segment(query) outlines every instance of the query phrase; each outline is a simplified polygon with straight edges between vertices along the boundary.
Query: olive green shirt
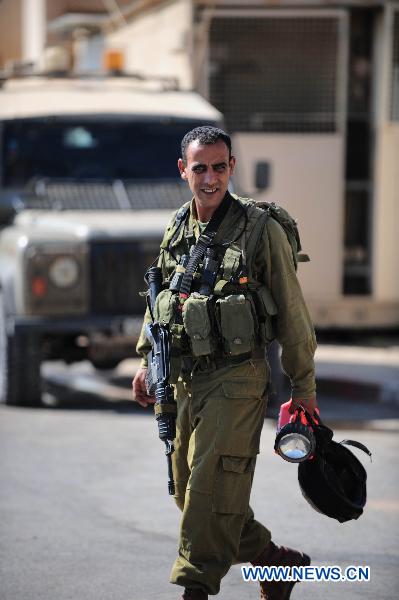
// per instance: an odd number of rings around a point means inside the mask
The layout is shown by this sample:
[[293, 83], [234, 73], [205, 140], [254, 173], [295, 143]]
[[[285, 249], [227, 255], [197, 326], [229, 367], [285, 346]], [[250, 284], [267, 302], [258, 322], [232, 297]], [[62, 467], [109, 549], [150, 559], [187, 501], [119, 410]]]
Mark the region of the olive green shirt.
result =
[[[238, 236], [246, 251], [247, 264], [251, 264], [252, 275], [256, 281], [267, 286], [277, 307], [277, 314], [275, 318], [276, 337], [282, 348], [281, 360], [283, 369], [290, 379], [292, 387], [292, 397], [304, 399], [314, 397], [316, 392], [315, 381], [314, 356], [316, 342], [314, 330], [297, 277], [291, 247], [284, 231], [278, 222], [271, 217], [262, 219], [263, 224], [256, 242], [254, 252], [247, 253], [251, 246], [246, 237], [246, 224], [242, 209], [238, 205], [238, 200], [233, 197], [233, 202], [216, 234], [215, 241], [235, 240]], [[191, 237], [194, 244], [200, 233], [200, 227], [196, 217], [194, 201], [192, 200], [187, 228], [182, 228], [177, 240], [173, 243], [173, 249], [179, 254], [187, 252]], [[175, 267], [175, 262], [166, 249], [161, 255], [159, 263], [163, 270], [164, 276], [170, 277]], [[142, 366], [147, 366], [146, 355], [150, 349], [144, 330], [144, 324], [136, 349], [142, 357]], [[166, 230], [161, 247], [165, 247], [174, 227], [174, 215]], [[150, 315], [147, 308], [143, 324], [150, 322]], [[259, 215], [255, 212], [255, 218], [263, 216], [262, 211]], [[252, 212], [262, 210], [253, 208]]]

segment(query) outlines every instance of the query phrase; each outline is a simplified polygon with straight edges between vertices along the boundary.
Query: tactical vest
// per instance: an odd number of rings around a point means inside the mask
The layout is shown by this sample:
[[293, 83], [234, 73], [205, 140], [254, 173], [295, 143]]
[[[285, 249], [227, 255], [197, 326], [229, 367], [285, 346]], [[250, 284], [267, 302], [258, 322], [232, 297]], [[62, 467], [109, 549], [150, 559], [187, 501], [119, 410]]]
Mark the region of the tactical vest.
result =
[[194, 357], [238, 357], [251, 354], [254, 350], [263, 348], [274, 339], [277, 308], [271, 293], [271, 265], [266, 263], [266, 282], [260, 281], [254, 265], [257, 248], [268, 218], [275, 218], [284, 229], [291, 246], [295, 268], [299, 260], [304, 260], [299, 254], [301, 247], [296, 224], [286, 211], [273, 204], [256, 205], [255, 201], [234, 196], [241, 208], [245, 219], [242, 232], [227, 245], [215, 246], [217, 253], [218, 269], [212, 295], [208, 296], [198, 293], [198, 285], [201, 280], [203, 265], [200, 264], [193, 281], [192, 292], [181, 308], [177, 293], [169, 290], [171, 283], [185, 269], [180, 263], [182, 255], [188, 252], [188, 246], [195, 244], [194, 231], [190, 231], [189, 221], [190, 201], [177, 211], [167, 229], [161, 246], [162, 252], [159, 263], [163, 271], [163, 289], [158, 295], [155, 306], [155, 318], [168, 324], [171, 332], [172, 374], [179, 371], [179, 357], [186, 355]]

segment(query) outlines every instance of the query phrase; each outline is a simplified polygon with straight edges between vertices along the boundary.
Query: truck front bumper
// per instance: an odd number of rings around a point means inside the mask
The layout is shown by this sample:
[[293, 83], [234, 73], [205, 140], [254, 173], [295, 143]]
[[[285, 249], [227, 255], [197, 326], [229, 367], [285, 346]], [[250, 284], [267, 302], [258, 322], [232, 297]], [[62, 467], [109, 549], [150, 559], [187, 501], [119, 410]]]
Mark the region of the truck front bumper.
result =
[[118, 337], [120, 336], [138, 340], [143, 322], [143, 316], [127, 316], [113, 315], [111, 316], [63, 317], [46, 318], [38, 317], [25, 317], [17, 316], [9, 320], [8, 324], [15, 332], [41, 334], [82, 334], [93, 335], [97, 333], [101, 333]]

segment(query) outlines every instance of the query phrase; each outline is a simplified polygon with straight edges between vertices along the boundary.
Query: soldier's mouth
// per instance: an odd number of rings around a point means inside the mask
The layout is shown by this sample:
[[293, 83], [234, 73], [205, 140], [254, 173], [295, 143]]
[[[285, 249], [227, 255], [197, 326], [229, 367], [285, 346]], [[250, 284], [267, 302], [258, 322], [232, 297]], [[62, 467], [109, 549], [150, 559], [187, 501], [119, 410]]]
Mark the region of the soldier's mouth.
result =
[[203, 188], [202, 191], [207, 194], [213, 194], [218, 191], [218, 188]]

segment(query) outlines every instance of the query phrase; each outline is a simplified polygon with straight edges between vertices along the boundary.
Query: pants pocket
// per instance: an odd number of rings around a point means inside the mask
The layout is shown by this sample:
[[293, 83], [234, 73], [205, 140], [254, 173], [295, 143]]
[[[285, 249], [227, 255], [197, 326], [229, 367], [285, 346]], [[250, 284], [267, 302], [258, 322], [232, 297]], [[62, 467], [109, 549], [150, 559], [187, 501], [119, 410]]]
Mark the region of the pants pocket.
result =
[[212, 500], [212, 511], [217, 513], [232, 514], [246, 514], [248, 507], [250, 494], [255, 466], [256, 458], [252, 457], [221, 456], [216, 477]]
[[[265, 392], [267, 383], [267, 365], [265, 361], [258, 361], [263, 363], [253, 368], [254, 374], [252, 378], [247, 376], [241, 377], [236, 375], [222, 382], [222, 392], [218, 401], [218, 432], [215, 451], [222, 456], [240, 456], [244, 457], [255, 456], [259, 450], [259, 443], [265, 416], [266, 402]], [[245, 364], [240, 368], [244, 370]], [[239, 372], [238, 368], [234, 370]]]

